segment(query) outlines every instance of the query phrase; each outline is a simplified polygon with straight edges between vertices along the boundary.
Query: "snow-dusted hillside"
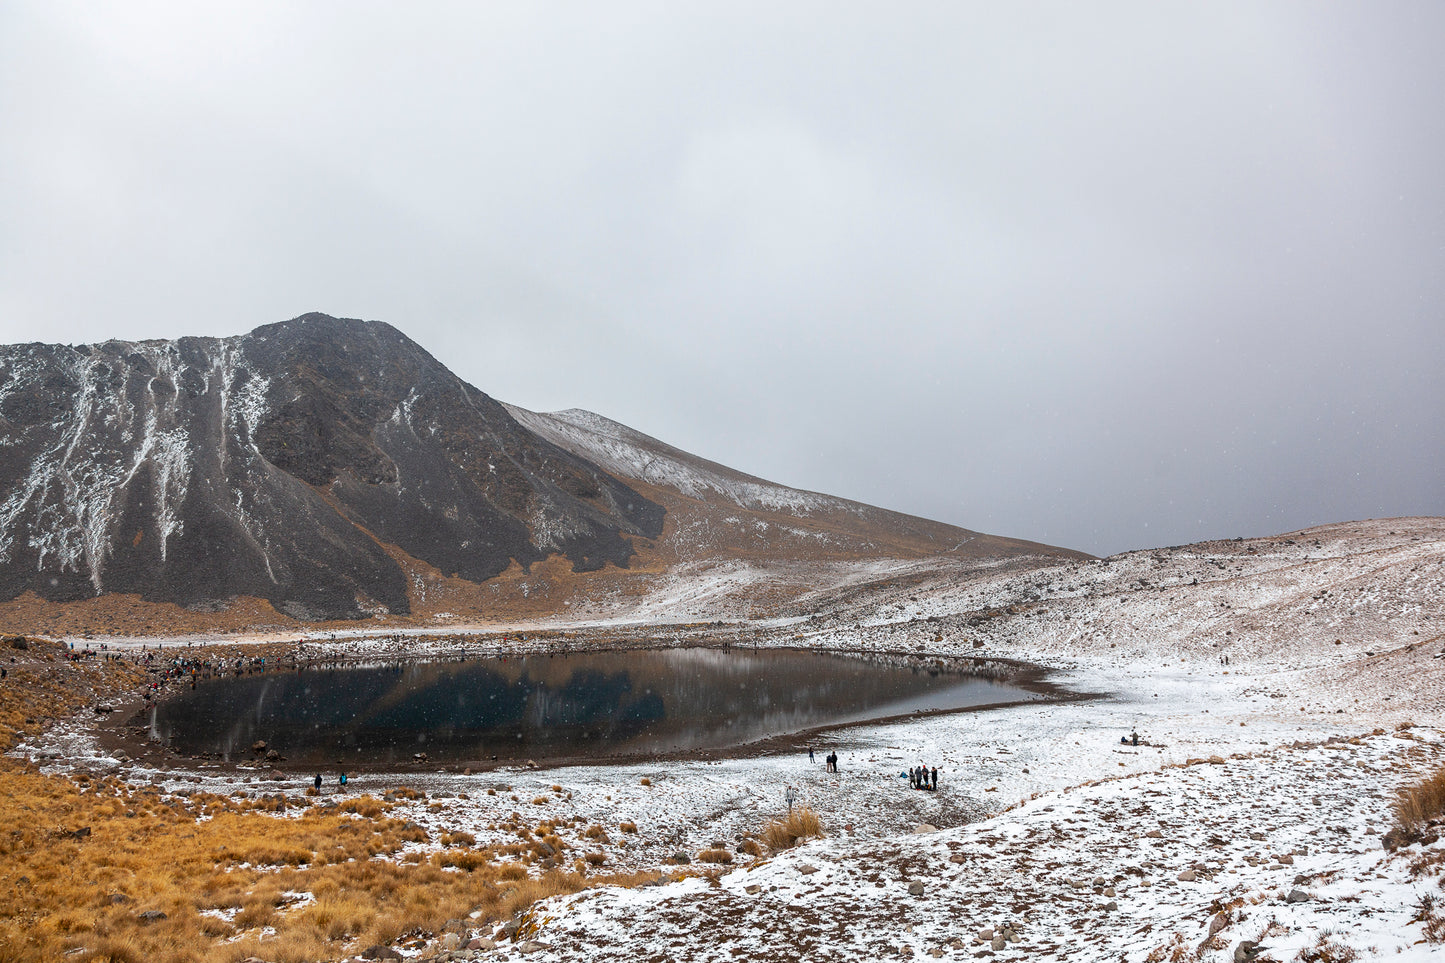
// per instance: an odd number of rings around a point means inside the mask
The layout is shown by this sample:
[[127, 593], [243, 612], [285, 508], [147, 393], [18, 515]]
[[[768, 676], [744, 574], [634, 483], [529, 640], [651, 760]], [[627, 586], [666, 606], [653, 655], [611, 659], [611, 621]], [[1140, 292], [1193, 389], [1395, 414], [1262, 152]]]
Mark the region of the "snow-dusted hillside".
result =
[[720, 496], [744, 508], [801, 515], [841, 511], [863, 514], [868, 506], [829, 496], [790, 488], [738, 472], [690, 454], [598, 414], [578, 408], [539, 414], [511, 405], [504, 406], [519, 423], [561, 447], [587, 457], [615, 475], [671, 489], [689, 497], [703, 499]]
[[659, 551], [669, 565], [694, 565], [705, 560], [720, 559], [745, 566], [758, 563], [913, 559], [942, 556], [965, 558], [981, 563], [1003, 558], [1034, 556], [1043, 564], [1057, 557], [1085, 557], [1081, 553], [1025, 541], [985, 534], [840, 498], [791, 488], [748, 475], [696, 456], [596, 414], [578, 409], [542, 414], [507, 405], [516, 421], [567, 451], [595, 463], [666, 505], [669, 517]]

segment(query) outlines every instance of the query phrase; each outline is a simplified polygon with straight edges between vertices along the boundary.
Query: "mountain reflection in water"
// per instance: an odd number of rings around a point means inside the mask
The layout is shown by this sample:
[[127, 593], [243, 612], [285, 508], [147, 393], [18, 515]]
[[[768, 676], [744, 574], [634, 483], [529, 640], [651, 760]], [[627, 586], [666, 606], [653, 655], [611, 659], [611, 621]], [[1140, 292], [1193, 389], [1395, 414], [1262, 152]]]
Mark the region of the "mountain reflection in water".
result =
[[263, 740], [293, 763], [373, 764], [404, 761], [423, 751], [431, 761], [471, 761], [643, 754], [728, 746], [825, 725], [863, 721], [925, 710], [955, 709], [1015, 701], [1027, 694], [1007, 685], [929, 668], [903, 668], [839, 656], [801, 652], [678, 649], [545, 655], [311, 670], [208, 681], [162, 704], [151, 715], [152, 732], [183, 754], [217, 753], [229, 760], [248, 758], [254, 741]]

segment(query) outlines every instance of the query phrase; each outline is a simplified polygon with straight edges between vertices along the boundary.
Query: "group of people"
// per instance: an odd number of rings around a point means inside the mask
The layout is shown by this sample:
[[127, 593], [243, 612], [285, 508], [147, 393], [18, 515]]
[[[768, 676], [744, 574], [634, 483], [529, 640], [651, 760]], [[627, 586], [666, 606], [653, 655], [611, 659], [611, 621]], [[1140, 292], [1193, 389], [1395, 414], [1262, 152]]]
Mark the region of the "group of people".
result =
[[[836, 752], [830, 752], [825, 758], [825, 771], [829, 773], [838, 773], [838, 757]], [[809, 747], [808, 751], [810, 764], [816, 761], [813, 748]]]
[[938, 771], [936, 767], [929, 768], [926, 764], [908, 769], [907, 773], [911, 789], [936, 790], [938, 782]]

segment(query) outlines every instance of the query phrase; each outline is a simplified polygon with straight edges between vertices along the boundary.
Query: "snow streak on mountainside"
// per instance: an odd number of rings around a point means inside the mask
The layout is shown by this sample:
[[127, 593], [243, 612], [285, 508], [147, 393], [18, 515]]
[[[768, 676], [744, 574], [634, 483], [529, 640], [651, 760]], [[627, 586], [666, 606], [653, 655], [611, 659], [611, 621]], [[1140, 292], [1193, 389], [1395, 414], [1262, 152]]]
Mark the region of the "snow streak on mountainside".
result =
[[451, 575], [478, 581], [557, 553], [581, 570], [627, 564], [633, 552], [628, 536], [654, 537], [662, 528], [663, 509], [599, 469], [523, 429], [494, 400], [459, 379], [393, 327], [312, 314], [236, 337], [75, 346], [35, 344], [0, 347], [0, 600], [29, 591], [58, 602], [114, 591], [196, 607], [215, 606], [238, 596], [262, 597], [298, 619], [408, 612], [407, 579], [394, 554], [400, 551]]

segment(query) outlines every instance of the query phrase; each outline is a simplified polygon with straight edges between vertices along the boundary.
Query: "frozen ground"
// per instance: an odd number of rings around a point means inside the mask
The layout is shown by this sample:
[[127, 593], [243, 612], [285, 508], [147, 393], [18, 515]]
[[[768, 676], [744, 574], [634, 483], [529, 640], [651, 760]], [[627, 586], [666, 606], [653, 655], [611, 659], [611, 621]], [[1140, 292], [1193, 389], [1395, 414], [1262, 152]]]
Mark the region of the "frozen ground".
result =
[[[1380, 844], [1396, 789], [1445, 763], [1445, 521], [1418, 519], [1338, 526], [1280, 537], [1151, 551], [1039, 569], [874, 568], [846, 593], [822, 593], [791, 617], [718, 630], [751, 643], [1010, 657], [1050, 666], [1056, 682], [1103, 698], [916, 719], [828, 733], [810, 765], [801, 741], [793, 754], [713, 761], [354, 778], [351, 792], [382, 792], [403, 781], [429, 794], [398, 812], [433, 830], [466, 830], [481, 844], [516, 840], [503, 823], [569, 822], [557, 832], [574, 855], [602, 851], [608, 868], [653, 868], [684, 880], [630, 890], [602, 889], [541, 905], [529, 941], [474, 953], [507, 957], [543, 950], [569, 960], [869, 959], [881, 956], [1230, 961], [1241, 940], [1260, 941], [1268, 958], [1313, 960], [1335, 943], [1365, 958], [1439, 960], [1442, 946], [1423, 943], [1422, 899], [1443, 899], [1439, 863], [1413, 879], [1408, 864], [1429, 854], [1418, 848], [1388, 856]], [[756, 863], [736, 850], [748, 835], [784, 811], [788, 785], [821, 816], [827, 837]], [[299, 778], [277, 787], [265, 774], [129, 768], [130, 779], [155, 779], [173, 791], [301, 791]], [[57, 755], [69, 765], [114, 766], [74, 724], [21, 751]], [[672, 862], [721, 843], [738, 862], [711, 877]], [[938, 792], [912, 792], [898, 773], [917, 762], [940, 768]], [[342, 639], [333, 651], [377, 652], [384, 643]], [[831, 748], [841, 755], [841, 773], [825, 774], [821, 758]], [[1120, 746], [1119, 738], [1135, 728], [1147, 745]], [[980, 938], [1007, 925], [1017, 942]], [[607, 831], [606, 841], [584, 835], [594, 825]]]

